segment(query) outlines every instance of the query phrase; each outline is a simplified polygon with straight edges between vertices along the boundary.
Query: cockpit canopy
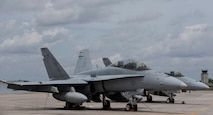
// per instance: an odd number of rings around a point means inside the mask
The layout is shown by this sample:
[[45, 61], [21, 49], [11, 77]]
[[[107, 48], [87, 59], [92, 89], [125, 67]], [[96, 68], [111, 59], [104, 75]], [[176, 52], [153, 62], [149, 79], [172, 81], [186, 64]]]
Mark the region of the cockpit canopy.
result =
[[137, 61], [132, 59], [127, 59], [129, 60], [119, 61], [108, 66], [113, 67], [115, 67], [127, 69], [132, 70], [141, 71], [146, 70], [150, 70], [150, 68], [143, 63], [141, 63]]
[[180, 72], [176, 72], [172, 71], [169, 73], [165, 73], [168, 75], [175, 77], [184, 77], [184, 75]]

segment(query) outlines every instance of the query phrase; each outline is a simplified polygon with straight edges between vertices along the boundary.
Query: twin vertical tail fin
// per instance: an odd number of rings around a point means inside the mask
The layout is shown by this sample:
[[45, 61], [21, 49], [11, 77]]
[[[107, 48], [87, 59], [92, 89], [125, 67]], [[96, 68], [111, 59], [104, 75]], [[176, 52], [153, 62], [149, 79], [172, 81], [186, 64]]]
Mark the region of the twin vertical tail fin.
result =
[[61, 80], [68, 79], [70, 78], [68, 74], [66, 72], [58, 62], [52, 54], [48, 49], [49, 48], [41, 48], [41, 51], [44, 58], [43, 57], [43, 61], [45, 65], [48, 75], [50, 80]]
[[108, 59], [110, 58], [102, 58], [103, 62], [106, 67], [112, 64], [112, 62]]
[[75, 69], [74, 74], [76, 74], [90, 70], [92, 70], [92, 66], [91, 61], [90, 54], [88, 49], [85, 49], [80, 51], [78, 59], [76, 65]]

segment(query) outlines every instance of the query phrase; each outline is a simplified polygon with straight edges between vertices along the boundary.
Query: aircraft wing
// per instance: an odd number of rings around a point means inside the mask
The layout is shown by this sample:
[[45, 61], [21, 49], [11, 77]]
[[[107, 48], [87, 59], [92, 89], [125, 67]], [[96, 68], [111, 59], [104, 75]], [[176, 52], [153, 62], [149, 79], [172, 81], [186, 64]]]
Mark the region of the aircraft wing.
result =
[[141, 75], [110, 75], [94, 76], [82, 75], [77, 76], [79, 77], [70, 78], [72, 79], [62, 80], [45, 81], [31, 82], [7, 82], [5, 81], [3, 82], [8, 84], [8, 88], [16, 90], [21, 90], [32, 91], [41, 92], [58, 93], [60, 89], [61, 90], [66, 90], [72, 86], [86, 85], [90, 82], [104, 81], [115, 80], [131, 78], [142, 77]]
[[84, 75], [77, 75], [78, 77], [74, 76], [76, 77], [70, 79], [64, 80], [59, 80], [45, 81], [29, 82], [9, 82], [3, 81], [3, 82], [8, 84], [9, 85], [27, 86], [56, 86], [71, 85], [69, 86], [85, 85], [89, 83], [87, 82], [96, 81], [104, 81], [111, 80], [122, 79], [129, 78], [142, 77], [144, 76], [138, 75], [130, 75], [132, 74], [128, 75], [129, 74], [125, 75], [103, 75], [99, 76], [93, 75], [95, 76], [91, 75], [92, 76]]
[[45, 86], [50, 85], [54, 86], [65, 85], [82, 85], [87, 84], [87, 82], [83, 80], [79, 79], [70, 79], [66, 80], [59, 80], [49, 81], [45, 81], [31, 82], [19, 82], [11, 83], [9, 84], [14, 84], [22, 86], [35, 86], [33, 85], [38, 86]]
[[69, 86], [75, 86], [89, 84], [85, 81], [80, 79], [69, 79], [67, 80], [62, 80], [46, 81], [30, 82], [8, 82], [4, 81], [4, 83], [8, 84], [8, 88], [16, 90], [24, 90], [28, 91], [45, 92], [54, 93], [58, 93], [60, 89], [68, 88], [66, 87]]

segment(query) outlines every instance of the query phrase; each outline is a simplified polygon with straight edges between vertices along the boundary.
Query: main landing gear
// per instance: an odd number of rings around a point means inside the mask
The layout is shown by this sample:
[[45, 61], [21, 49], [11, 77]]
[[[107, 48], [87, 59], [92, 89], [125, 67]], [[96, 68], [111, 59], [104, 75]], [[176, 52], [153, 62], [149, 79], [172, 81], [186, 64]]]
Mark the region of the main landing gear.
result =
[[[129, 99], [129, 101], [126, 106], [125, 109], [127, 111], [137, 111], [138, 110], [137, 103], [137, 98], [133, 96]], [[102, 102], [103, 108], [102, 109], [106, 110], [110, 110], [111, 109], [110, 105], [110, 101], [108, 100], [106, 100], [105, 96], [103, 93]]]

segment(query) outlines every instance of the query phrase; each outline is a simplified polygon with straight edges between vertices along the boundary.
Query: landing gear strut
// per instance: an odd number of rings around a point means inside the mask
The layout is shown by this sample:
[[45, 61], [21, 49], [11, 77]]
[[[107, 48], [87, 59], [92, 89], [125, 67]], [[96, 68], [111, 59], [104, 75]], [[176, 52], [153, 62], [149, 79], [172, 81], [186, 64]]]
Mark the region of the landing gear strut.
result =
[[107, 110], [111, 109], [110, 105], [110, 101], [108, 99], [107, 101], [104, 94], [103, 93], [102, 105], [103, 103], [103, 108], [101, 109]]
[[129, 100], [128, 104], [126, 106], [125, 110], [128, 111], [137, 111], [138, 109], [137, 104], [137, 100], [133, 95]]
[[64, 107], [64, 108], [68, 110], [68, 109], [72, 109], [74, 105], [74, 104], [68, 102], [67, 101]]
[[147, 96], [147, 102], [152, 102], [152, 97], [149, 93]]

